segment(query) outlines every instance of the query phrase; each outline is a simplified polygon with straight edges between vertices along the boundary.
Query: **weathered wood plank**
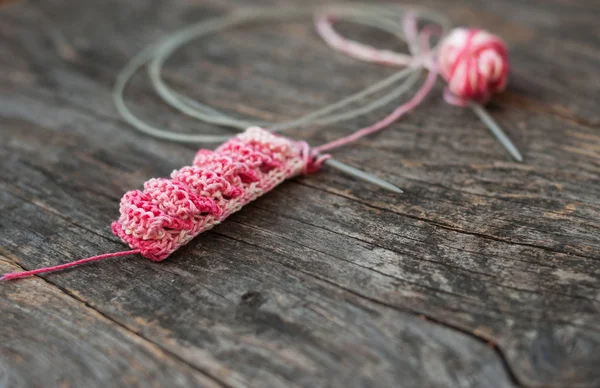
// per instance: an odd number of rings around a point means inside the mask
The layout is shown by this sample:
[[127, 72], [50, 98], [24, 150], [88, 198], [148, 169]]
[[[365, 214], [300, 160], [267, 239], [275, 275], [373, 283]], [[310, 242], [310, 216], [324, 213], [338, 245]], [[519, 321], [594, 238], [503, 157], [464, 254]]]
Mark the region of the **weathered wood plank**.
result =
[[[137, 338], [150, 366], [157, 351], [179, 357], [169, 361], [182, 375], [195, 368], [230, 386], [391, 386], [402, 382], [406, 386], [597, 386], [600, 382], [599, 282], [600, 278], [600, 143], [598, 110], [600, 38], [591, 34], [599, 8], [597, 2], [530, 1], [481, 2], [428, 0], [422, 3], [446, 11], [459, 23], [480, 25], [502, 34], [511, 44], [514, 72], [509, 90], [489, 107], [524, 152], [526, 164], [514, 164], [469, 112], [450, 107], [435, 95], [391, 130], [335, 152], [336, 158], [364, 167], [407, 189], [406, 195], [396, 197], [328, 170], [284, 184], [163, 263], [150, 263], [138, 258], [113, 260], [43, 277], [89, 306], [72, 314], [108, 317], [102, 324], [117, 340], [90, 348], [89, 353], [113, 349], [124, 338]], [[197, 5], [180, 2], [102, 2], [51, 1], [38, 5], [15, 3], [0, 11], [0, 206], [0, 239], [3, 255], [27, 269], [123, 248], [108, 228], [123, 192], [190, 162], [195, 146], [163, 143], [134, 132], [119, 120], [109, 98], [115, 75], [131, 55], [166, 32], [243, 3], [234, 1], [214, 1]], [[267, 25], [233, 30], [198, 43], [176, 55], [169, 65], [168, 80], [191, 95], [240, 114], [276, 120], [293, 117], [373, 82], [392, 71], [334, 55], [318, 40], [308, 22], [284, 26]], [[175, 129], [214, 132], [220, 129], [176, 116], [155, 98], [140, 76], [128, 93], [132, 105], [147, 118]], [[289, 133], [317, 145], [379, 118], [380, 113], [326, 130], [308, 128]], [[86, 373], [84, 367], [59, 360], [71, 383]], [[361, 31], [361, 35], [393, 47], [388, 36]], [[59, 342], [77, 344], [87, 336], [85, 326], [74, 336]], [[15, 334], [22, 328], [5, 316], [0, 321]], [[112, 357], [105, 365], [115, 362], [115, 381], [127, 376]], [[27, 373], [17, 367], [12, 375], [29, 382]], [[77, 303], [53, 290], [66, 306]], [[198, 380], [182, 380], [182, 385], [205, 384]], [[136, 381], [150, 381], [140, 370]], [[19, 302], [10, 299], [11, 309], [19, 309]], [[28, 280], [18, 284], [26, 294]], [[40, 346], [41, 357], [52, 353]]]
[[[389, 386], [400, 380], [408, 385], [505, 386], [511, 385], [494, 351], [485, 344], [466, 335], [346, 291], [326, 278], [320, 279], [304, 269], [290, 268], [285, 256], [223, 236], [218, 232], [210, 232], [208, 240], [185, 249], [175, 262], [155, 264], [137, 259], [113, 261], [63, 273], [62, 279], [48, 276], [50, 283], [57, 281], [71, 293], [144, 338], [149, 339], [217, 379], [231, 386], [344, 385]], [[32, 212], [29, 226], [12, 224], [20, 221], [12, 215], [35, 205], [10, 196], [11, 205], [2, 224], [2, 229], [12, 229], [11, 237], [17, 245], [19, 238], [29, 239], [28, 250], [45, 244], [35, 242], [37, 238], [48, 241], [43, 251], [29, 254], [46, 257], [50, 261], [60, 261], [65, 253], [86, 254], [77, 249], [111, 245], [115, 250], [117, 243], [107, 243], [105, 238], [74, 225], [51, 209], [40, 208]]]
[[[26, 283], [2, 284], [0, 306], [2, 312], [0, 336], [0, 385], [4, 387], [80, 386], [93, 387], [116, 386], [187, 386], [200, 385], [208, 387], [223, 386], [165, 352], [159, 347], [129, 331], [50, 284], [39, 278]], [[0, 256], [0, 268], [3, 272], [19, 270], [8, 257]]]

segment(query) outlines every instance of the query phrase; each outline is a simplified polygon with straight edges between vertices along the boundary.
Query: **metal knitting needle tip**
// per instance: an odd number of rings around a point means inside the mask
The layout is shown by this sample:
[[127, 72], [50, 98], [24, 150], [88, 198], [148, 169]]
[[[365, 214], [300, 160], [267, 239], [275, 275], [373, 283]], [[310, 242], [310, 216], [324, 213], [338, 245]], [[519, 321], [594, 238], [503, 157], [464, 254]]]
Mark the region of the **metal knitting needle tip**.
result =
[[384, 189], [391, 191], [395, 193], [403, 193], [403, 190], [394, 185], [389, 182], [382, 179], [374, 175], [370, 174], [358, 169], [336, 160], [330, 158], [323, 163], [340, 171], [349, 175], [378, 186]]
[[470, 106], [476, 115], [481, 119], [491, 132], [512, 156], [515, 160], [519, 162], [523, 162], [523, 157], [519, 151], [509, 138], [499, 126], [481, 105], [473, 102]]

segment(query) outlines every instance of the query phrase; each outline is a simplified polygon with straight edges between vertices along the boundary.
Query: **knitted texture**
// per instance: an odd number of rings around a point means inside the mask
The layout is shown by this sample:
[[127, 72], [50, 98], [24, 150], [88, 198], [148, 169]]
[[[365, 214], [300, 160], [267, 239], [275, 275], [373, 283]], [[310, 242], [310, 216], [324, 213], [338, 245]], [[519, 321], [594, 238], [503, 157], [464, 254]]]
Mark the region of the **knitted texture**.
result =
[[199, 234], [213, 227], [246, 204], [272, 189], [286, 179], [296, 175], [307, 169], [307, 148], [305, 143], [295, 142], [257, 127], [253, 127], [226, 142], [214, 151], [202, 149], [197, 153], [192, 166], [187, 166], [173, 172], [170, 179], [152, 179], [144, 183], [144, 191], [136, 190], [127, 192], [120, 202], [120, 218], [112, 224], [112, 231], [132, 248], [139, 249], [143, 256], [155, 261], [163, 260], [176, 250]]

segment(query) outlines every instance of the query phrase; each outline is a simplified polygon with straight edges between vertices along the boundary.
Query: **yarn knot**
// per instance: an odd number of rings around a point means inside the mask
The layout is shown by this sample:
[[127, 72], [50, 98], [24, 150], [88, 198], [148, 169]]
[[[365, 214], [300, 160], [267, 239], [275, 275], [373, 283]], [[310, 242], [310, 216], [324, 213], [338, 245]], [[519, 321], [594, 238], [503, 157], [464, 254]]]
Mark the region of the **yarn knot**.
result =
[[328, 154], [320, 154], [317, 150], [310, 147], [306, 141], [300, 141], [296, 143], [299, 147], [301, 156], [304, 163], [304, 166], [301, 173], [305, 175], [315, 172], [321, 169], [324, 163], [328, 159], [332, 156]]
[[486, 31], [477, 29], [456, 28], [441, 42], [438, 60], [439, 69], [443, 77], [448, 83], [444, 96], [447, 102], [454, 105], [465, 106], [471, 101], [482, 103], [487, 102], [492, 94], [503, 91], [506, 87], [509, 69], [509, 63], [506, 45], [502, 39]]

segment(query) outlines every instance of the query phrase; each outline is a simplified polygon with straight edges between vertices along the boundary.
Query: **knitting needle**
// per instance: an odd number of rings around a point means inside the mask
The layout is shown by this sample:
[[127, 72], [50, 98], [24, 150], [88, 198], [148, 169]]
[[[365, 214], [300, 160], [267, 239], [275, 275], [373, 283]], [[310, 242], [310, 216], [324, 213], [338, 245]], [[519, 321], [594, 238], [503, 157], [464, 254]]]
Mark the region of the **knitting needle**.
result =
[[342, 172], [354, 177], [373, 184], [387, 190], [391, 191], [395, 193], [403, 193], [403, 190], [394, 185], [389, 182], [382, 179], [372, 174], [363, 171], [341, 162], [330, 158], [323, 163]]
[[470, 106], [474, 112], [484, 123], [490, 131], [505, 148], [512, 156], [515, 160], [519, 162], [523, 162], [523, 158], [520, 152], [505, 133], [500, 127], [480, 104], [476, 103], [471, 103]]

